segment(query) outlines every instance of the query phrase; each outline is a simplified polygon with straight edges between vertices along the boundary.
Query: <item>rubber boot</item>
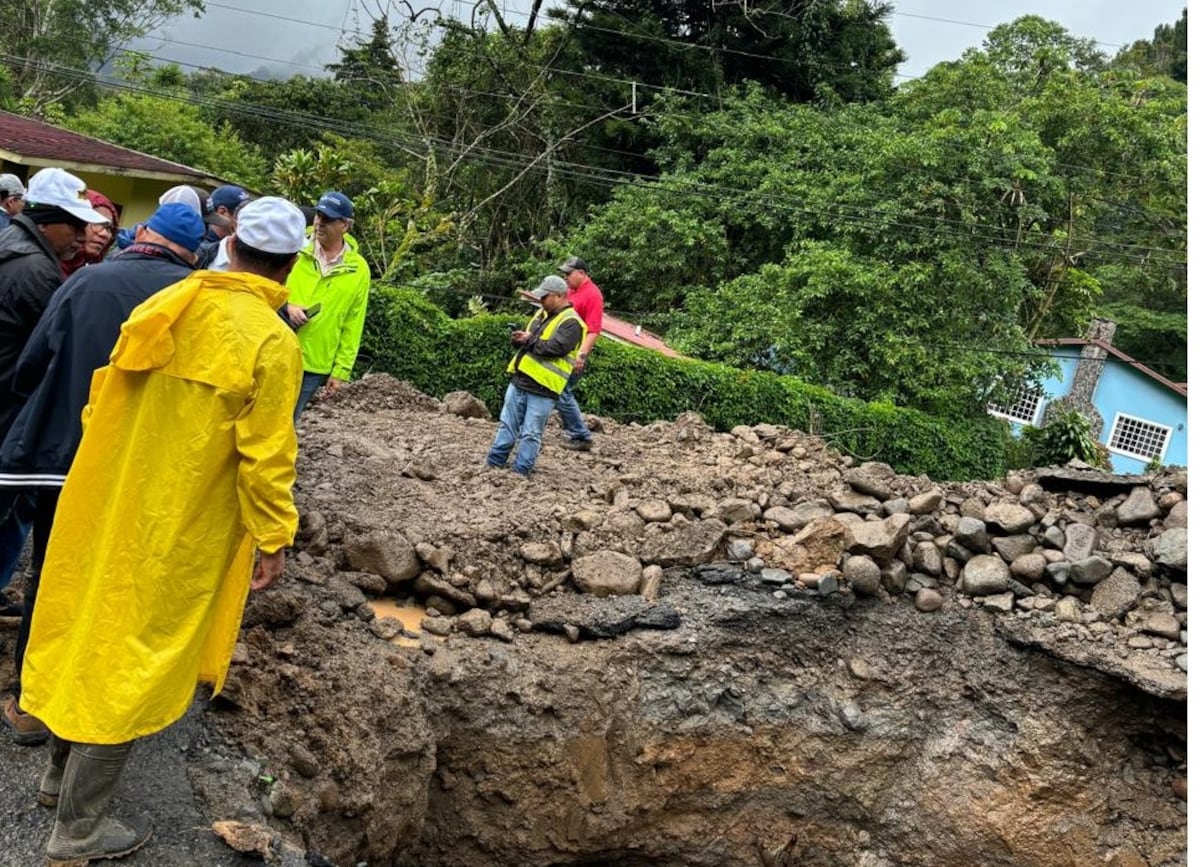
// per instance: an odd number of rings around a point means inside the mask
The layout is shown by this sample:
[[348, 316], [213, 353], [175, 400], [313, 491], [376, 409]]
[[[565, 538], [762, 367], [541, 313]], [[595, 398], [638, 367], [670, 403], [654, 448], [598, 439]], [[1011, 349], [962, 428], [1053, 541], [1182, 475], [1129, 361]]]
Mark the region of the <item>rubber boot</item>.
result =
[[49, 742], [48, 762], [42, 776], [36, 798], [40, 805], [53, 808], [57, 806], [65, 767], [70, 753], [71, 743], [52, 735]]
[[62, 780], [55, 824], [47, 849], [48, 867], [83, 867], [94, 860], [120, 858], [141, 848], [151, 836], [152, 829], [148, 820], [143, 817], [130, 821], [117, 820], [106, 815], [111, 798], [132, 746], [130, 742], [118, 745], [72, 744]]

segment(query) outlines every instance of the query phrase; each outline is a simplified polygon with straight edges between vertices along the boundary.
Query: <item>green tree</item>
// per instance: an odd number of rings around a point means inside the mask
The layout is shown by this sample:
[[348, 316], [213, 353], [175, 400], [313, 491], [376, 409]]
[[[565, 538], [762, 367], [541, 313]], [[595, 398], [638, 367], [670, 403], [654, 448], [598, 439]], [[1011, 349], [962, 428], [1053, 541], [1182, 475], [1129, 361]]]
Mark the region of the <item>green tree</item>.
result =
[[[3, 23], [5, 57], [24, 110], [39, 117], [50, 106], [89, 83], [88, 72], [111, 62], [131, 40], [151, 32], [172, 18], [190, 12], [198, 17], [204, 10], [203, 0], [38, 0], [0, 0], [0, 19]], [[70, 75], [61, 74], [60, 66], [83, 72]]]
[[1187, 11], [1185, 7], [1176, 23], [1156, 26], [1151, 40], [1140, 39], [1122, 49], [1113, 60], [1114, 67], [1130, 67], [1142, 76], [1160, 75], [1169, 77], [1183, 84], [1187, 83]]

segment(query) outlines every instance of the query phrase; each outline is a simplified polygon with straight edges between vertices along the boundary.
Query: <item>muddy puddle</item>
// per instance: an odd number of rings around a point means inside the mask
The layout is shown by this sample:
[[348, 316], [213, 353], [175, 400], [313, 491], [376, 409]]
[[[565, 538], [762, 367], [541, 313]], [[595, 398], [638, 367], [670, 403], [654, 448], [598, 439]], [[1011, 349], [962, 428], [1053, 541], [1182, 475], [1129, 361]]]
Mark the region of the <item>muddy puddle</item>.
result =
[[[421, 621], [426, 615], [426, 609], [423, 605], [413, 603], [407, 604], [395, 599], [380, 598], [368, 602], [377, 618], [392, 618], [402, 623], [406, 632], [399, 634], [390, 640], [392, 644], [404, 647], [420, 647], [419, 639], [409, 637], [406, 633], [421, 634]], [[439, 640], [444, 640], [439, 637], [433, 636]]]

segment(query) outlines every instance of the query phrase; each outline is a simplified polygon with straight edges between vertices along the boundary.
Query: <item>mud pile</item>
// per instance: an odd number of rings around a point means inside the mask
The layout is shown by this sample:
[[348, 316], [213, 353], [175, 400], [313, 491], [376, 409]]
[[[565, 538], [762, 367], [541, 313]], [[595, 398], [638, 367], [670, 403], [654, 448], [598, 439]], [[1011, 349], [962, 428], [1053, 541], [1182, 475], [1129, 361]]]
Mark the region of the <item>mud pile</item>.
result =
[[[369, 377], [305, 416], [297, 496], [303, 529], [284, 584], [252, 599], [229, 686], [209, 717], [226, 744], [193, 764], [193, 779], [213, 818], [267, 822], [310, 855], [337, 864], [883, 865], [977, 863], [1008, 865], [1183, 864], [1186, 856], [1186, 543], [1186, 477], [1179, 473], [1129, 480], [1066, 470], [1012, 477], [1001, 483], [938, 485], [833, 453], [818, 439], [766, 425], [718, 435], [694, 415], [648, 426], [603, 424], [593, 453], [568, 452], [552, 426], [533, 481], [482, 466], [494, 427], [464, 395], [442, 403], [386, 377]], [[420, 613], [409, 623], [375, 616], [372, 600], [387, 596]]]

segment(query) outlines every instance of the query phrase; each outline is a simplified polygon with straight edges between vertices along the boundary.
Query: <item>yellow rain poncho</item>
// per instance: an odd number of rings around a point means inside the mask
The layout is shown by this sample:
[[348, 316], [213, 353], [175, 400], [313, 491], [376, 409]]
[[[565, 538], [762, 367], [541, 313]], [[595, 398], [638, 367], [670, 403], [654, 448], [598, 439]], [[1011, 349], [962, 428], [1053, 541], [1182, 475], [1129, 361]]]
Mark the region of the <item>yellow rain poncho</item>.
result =
[[117, 744], [161, 730], [185, 714], [198, 682], [212, 682], [219, 693], [229, 666], [251, 578], [255, 546], [269, 553], [291, 544], [298, 520], [292, 497], [297, 446], [292, 417], [302, 377], [301, 355], [295, 336], [275, 312], [287, 299], [285, 286], [251, 274], [202, 271], [158, 293], [135, 309], [123, 327], [109, 364], [94, 375], [82, 442], [62, 490], [46, 557], [22, 673], [22, 709], [42, 719], [56, 735], [75, 742]]

